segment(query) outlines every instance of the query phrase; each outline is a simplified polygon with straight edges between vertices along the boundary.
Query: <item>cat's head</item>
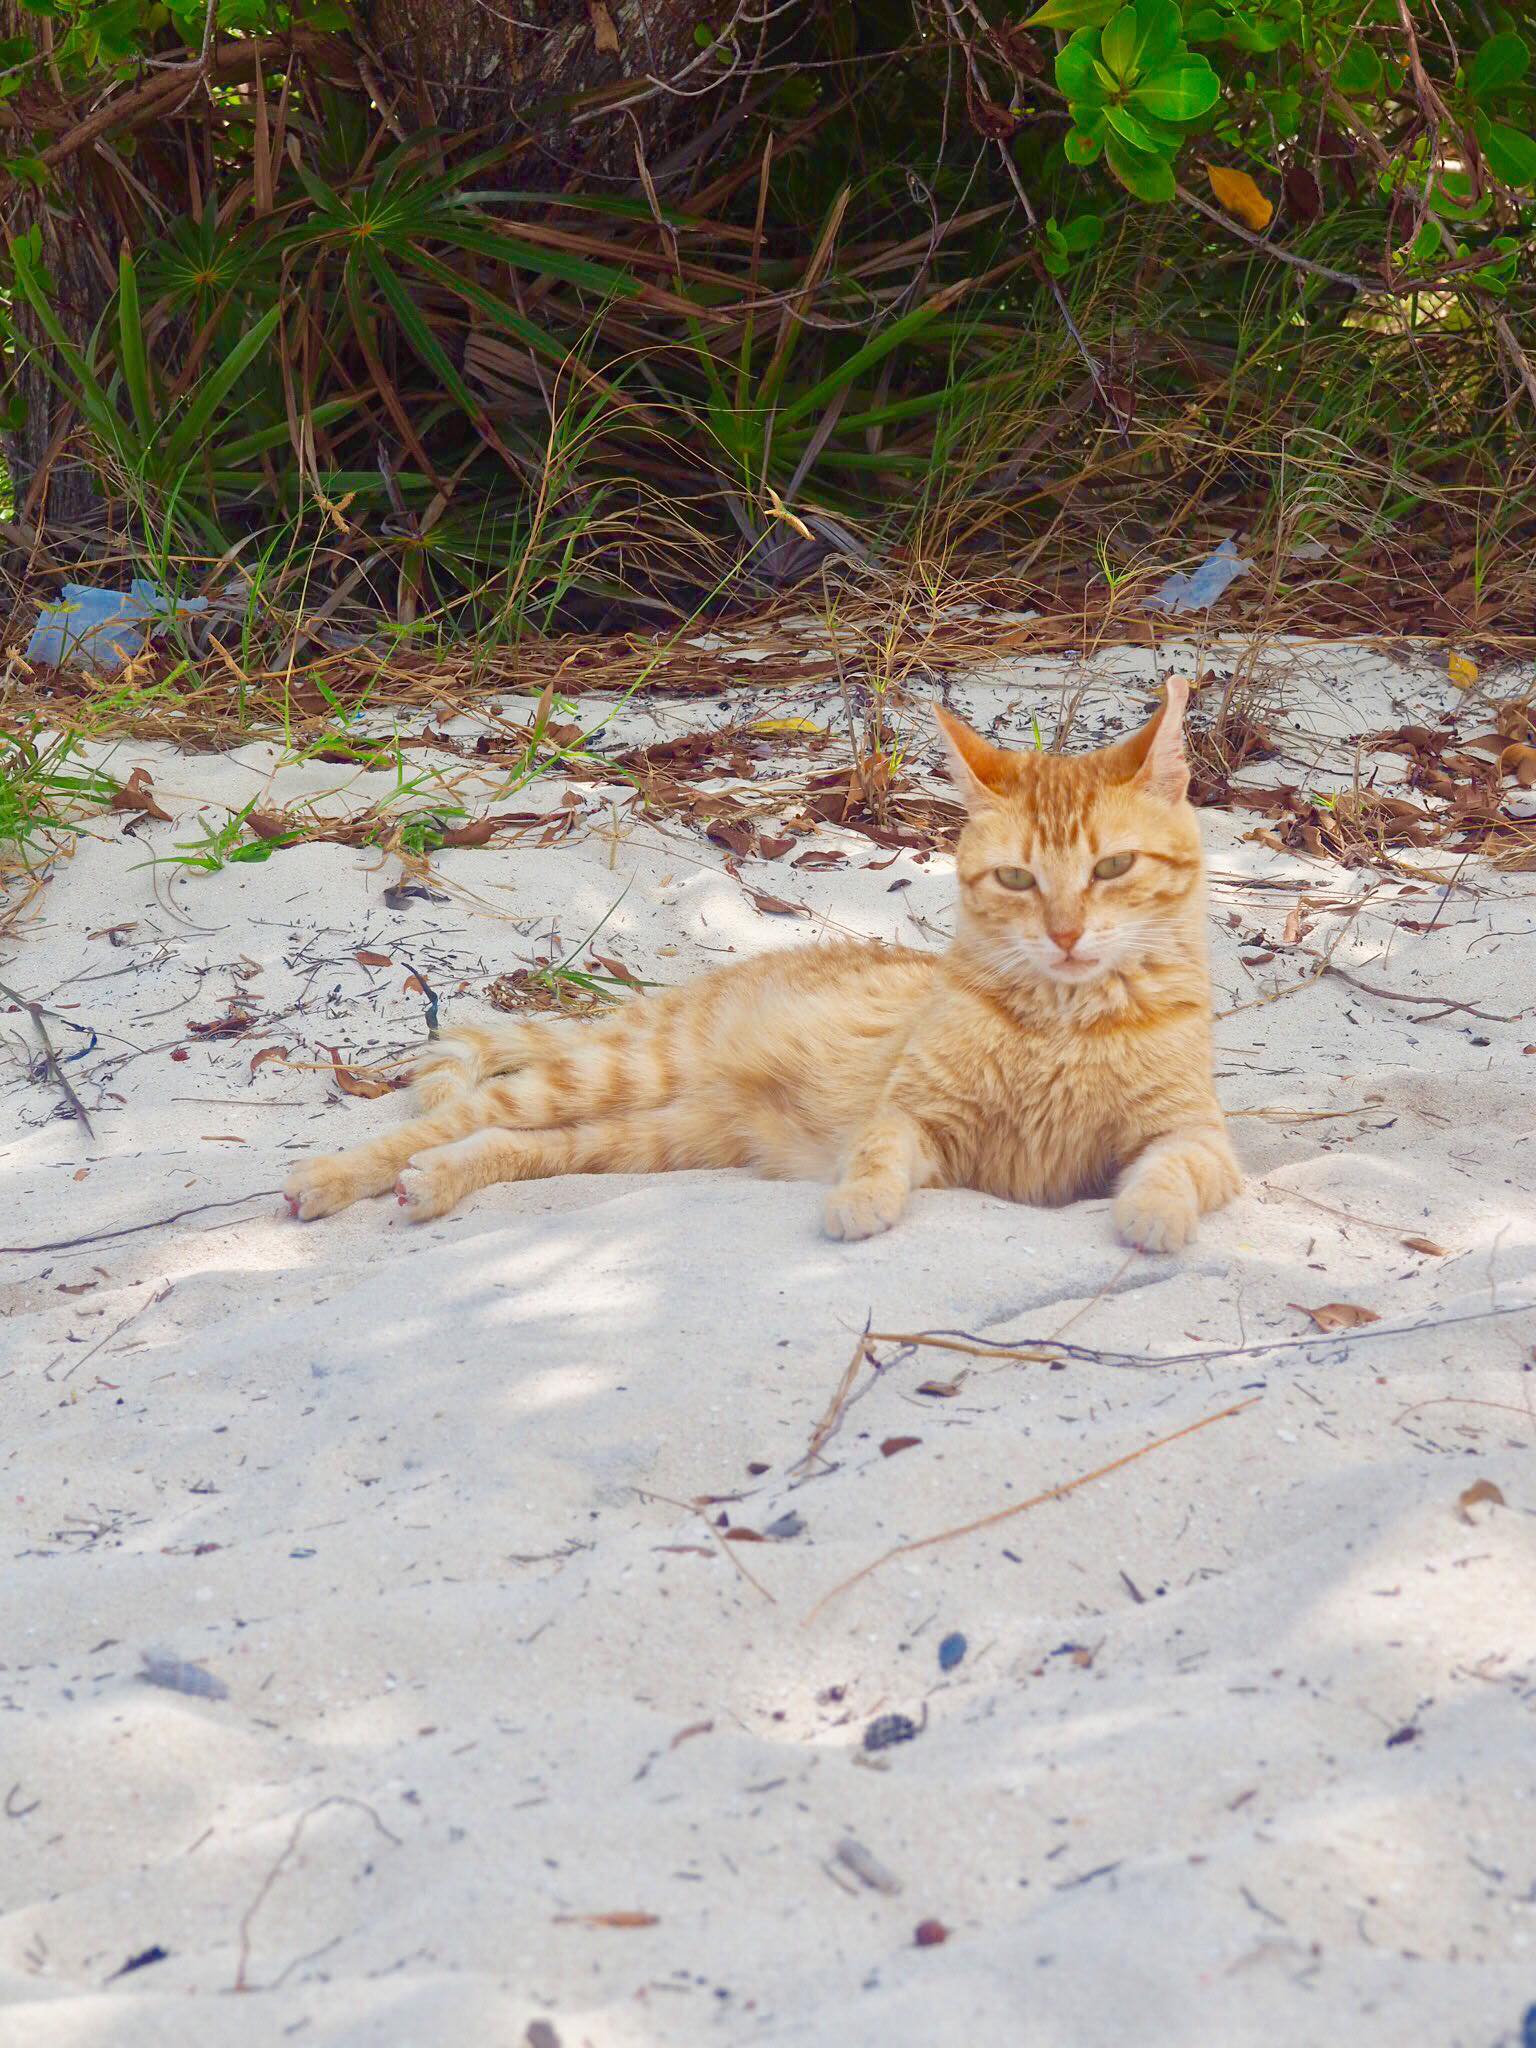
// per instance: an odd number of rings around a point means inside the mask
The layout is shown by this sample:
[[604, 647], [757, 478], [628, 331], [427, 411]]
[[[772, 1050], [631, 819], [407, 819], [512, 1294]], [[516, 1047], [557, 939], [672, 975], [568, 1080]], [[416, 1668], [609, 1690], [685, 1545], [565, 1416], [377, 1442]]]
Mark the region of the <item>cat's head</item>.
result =
[[941, 708], [936, 712], [952, 770], [969, 814], [955, 851], [964, 937], [1002, 978], [1077, 988], [1181, 953], [1201, 928], [1202, 860], [1196, 817], [1187, 797], [1189, 774], [1181, 732], [1189, 681], [1171, 675], [1162, 709], [1142, 731], [1109, 747], [1079, 757], [998, 749]]

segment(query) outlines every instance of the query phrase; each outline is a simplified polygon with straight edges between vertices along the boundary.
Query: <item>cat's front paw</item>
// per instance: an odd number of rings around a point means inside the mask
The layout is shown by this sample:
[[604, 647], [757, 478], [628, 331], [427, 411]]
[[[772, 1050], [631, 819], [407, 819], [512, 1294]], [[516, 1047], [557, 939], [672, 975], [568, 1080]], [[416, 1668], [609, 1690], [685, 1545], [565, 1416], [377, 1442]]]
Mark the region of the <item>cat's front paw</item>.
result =
[[329, 1155], [303, 1161], [292, 1169], [285, 1183], [284, 1197], [291, 1215], [299, 1220], [310, 1221], [339, 1211], [373, 1191], [362, 1183], [355, 1169], [344, 1155]]
[[827, 1198], [825, 1206], [825, 1228], [829, 1236], [844, 1241], [862, 1240], [889, 1230], [901, 1215], [905, 1200], [903, 1191], [862, 1183], [847, 1183], [833, 1190]]
[[1192, 1188], [1162, 1186], [1151, 1180], [1127, 1185], [1114, 1202], [1112, 1214], [1118, 1236], [1127, 1245], [1152, 1254], [1178, 1251], [1194, 1237], [1198, 1221], [1199, 1209]]

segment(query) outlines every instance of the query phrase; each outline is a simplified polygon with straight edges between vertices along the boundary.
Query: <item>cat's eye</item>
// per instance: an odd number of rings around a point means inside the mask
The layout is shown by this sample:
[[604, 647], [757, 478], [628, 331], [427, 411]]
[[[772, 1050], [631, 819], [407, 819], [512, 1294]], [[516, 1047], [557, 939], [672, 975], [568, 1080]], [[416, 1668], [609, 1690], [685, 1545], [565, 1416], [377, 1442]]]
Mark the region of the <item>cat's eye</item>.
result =
[[1117, 878], [1129, 870], [1136, 857], [1135, 852], [1124, 852], [1102, 858], [1095, 865], [1093, 871], [1095, 877], [1102, 880], [1109, 880]]
[[1004, 889], [1021, 893], [1036, 887], [1035, 876], [1026, 868], [1011, 866], [1002, 866], [994, 870], [995, 879]]

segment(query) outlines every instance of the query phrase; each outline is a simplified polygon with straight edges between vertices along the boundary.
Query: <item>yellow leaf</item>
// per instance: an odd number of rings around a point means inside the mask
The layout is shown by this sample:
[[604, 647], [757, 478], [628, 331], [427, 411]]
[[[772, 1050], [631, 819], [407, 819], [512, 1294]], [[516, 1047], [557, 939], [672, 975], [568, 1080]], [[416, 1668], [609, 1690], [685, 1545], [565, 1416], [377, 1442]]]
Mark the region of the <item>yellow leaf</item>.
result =
[[593, 31], [595, 46], [600, 54], [620, 55], [620, 44], [615, 23], [608, 7], [603, 0], [588, 0], [588, 11]]
[[1478, 680], [1479, 672], [1477, 664], [1470, 657], [1452, 650], [1448, 655], [1447, 664], [1450, 679], [1457, 687], [1466, 688]]
[[1269, 224], [1273, 215], [1273, 207], [1251, 176], [1242, 171], [1208, 164], [1204, 167], [1215, 198], [1222, 207], [1255, 231], [1263, 231]]
[[786, 522], [799, 537], [807, 541], [814, 542], [815, 537], [804, 521], [784, 505], [778, 493], [772, 486], [768, 486], [767, 491], [770, 515]]
[[801, 717], [759, 719], [753, 722], [749, 728], [751, 732], [760, 734], [781, 733], [796, 733], [819, 734], [824, 732], [825, 728], [812, 719]]

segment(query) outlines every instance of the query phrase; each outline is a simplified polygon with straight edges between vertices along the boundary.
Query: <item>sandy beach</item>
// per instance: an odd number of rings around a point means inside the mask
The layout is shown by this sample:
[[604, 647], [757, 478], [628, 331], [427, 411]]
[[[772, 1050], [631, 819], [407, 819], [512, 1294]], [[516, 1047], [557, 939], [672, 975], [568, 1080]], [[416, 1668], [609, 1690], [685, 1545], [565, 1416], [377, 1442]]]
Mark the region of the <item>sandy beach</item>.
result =
[[[1126, 1253], [1101, 1202], [1036, 1212], [967, 1193], [922, 1193], [893, 1235], [848, 1247], [821, 1236], [818, 1190], [710, 1172], [501, 1186], [416, 1229], [386, 1200], [304, 1228], [276, 1197], [292, 1158], [365, 1137], [404, 1105], [343, 1092], [334, 1071], [383, 1071], [423, 1040], [430, 995], [447, 1023], [479, 1015], [498, 975], [593, 954], [659, 984], [752, 952], [848, 934], [940, 947], [950, 924], [949, 860], [820, 821], [768, 859], [639, 809], [625, 781], [553, 773], [504, 798], [491, 767], [459, 784], [468, 810], [548, 813], [504, 844], [448, 848], [413, 866], [366, 847], [308, 844], [204, 874], [157, 864], [247, 803], [351, 810], [390, 795], [390, 777], [250, 746], [206, 757], [128, 741], [97, 753], [121, 782], [142, 767], [167, 822], [129, 811], [91, 820], [17, 925], [0, 977], [39, 1004], [94, 1135], [73, 1118], [21, 1010], [5, 1015], [0, 1286], [0, 2040], [20, 2048], [522, 2048], [955, 2045], [1515, 2048], [1536, 1993], [1536, 1484], [1536, 906], [1530, 876], [1432, 847], [1353, 867], [1280, 847], [1255, 810], [1207, 808], [1217, 1069], [1248, 1189], [1179, 1259]], [[1408, 721], [1489, 724], [1439, 666], [1318, 645], [1273, 651], [1273, 752], [1238, 781], [1403, 790], [1404, 759], [1360, 742]], [[1154, 698], [1150, 655], [1120, 648], [1084, 664], [1018, 661], [954, 687], [955, 707], [1015, 745], [1074, 705], [1073, 746], [1139, 721]], [[609, 752], [739, 720], [838, 724], [835, 688], [570, 709]], [[927, 786], [946, 794], [930, 730], [904, 712]]]

